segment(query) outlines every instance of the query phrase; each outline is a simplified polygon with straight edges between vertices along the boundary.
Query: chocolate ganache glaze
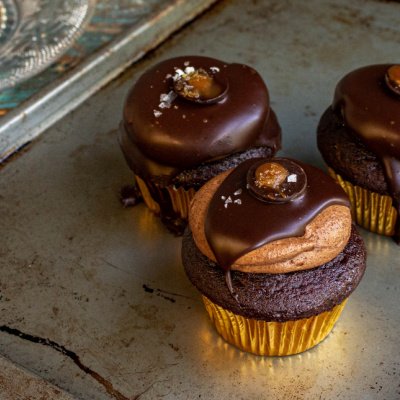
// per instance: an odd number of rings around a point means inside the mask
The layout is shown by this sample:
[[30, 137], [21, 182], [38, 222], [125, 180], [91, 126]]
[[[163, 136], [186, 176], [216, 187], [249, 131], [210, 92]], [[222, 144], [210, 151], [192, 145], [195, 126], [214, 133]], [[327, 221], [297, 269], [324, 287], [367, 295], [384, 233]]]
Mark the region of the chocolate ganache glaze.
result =
[[[203, 162], [218, 159], [253, 146], [267, 146], [276, 150], [280, 148], [280, 129], [270, 108], [268, 91], [260, 75], [251, 67], [240, 64], [228, 64], [212, 58], [196, 56], [186, 56], [166, 60], [156, 65], [141, 76], [130, 92], [125, 103], [120, 135], [121, 146], [130, 167], [142, 177], [163, 176], [172, 177], [185, 169], [193, 167]], [[176, 90], [176, 77], [193, 70], [201, 70], [213, 80], [218, 90], [215, 99], [204, 101], [194, 100], [181, 95], [182, 87]], [[220, 91], [217, 85], [222, 86]]]
[[[331, 205], [344, 205], [349, 207], [349, 202], [345, 193], [339, 185], [331, 178], [318, 169], [294, 160], [276, 158], [271, 160], [263, 159], [254, 159], [243, 162], [229, 174], [215, 193], [209, 205], [205, 223], [205, 232], [207, 240], [219, 264], [224, 270], [228, 271], [233, 262], [243, 255], [272, 241], [284, 238], [304, 235], [306, 225], [324, 209]], [[268, 165], [275, 164], [282, 165], [286, 171], [282, 180], [282, 172], [278, 172], [278, 179], [274, 176], [261, 176], [260, 181], [266, 180], [268, 185], [275, 187], [279, 193], [279, 200], [274, 203], [268, 193], [268, 199], [261, 200], [259, 194], [254, 195], [252, 188], [252, 177], [248, 175], [249, 171], [259, 171], [263, 164]], [[286, 202], [281, 199], [286, 196], [284, 192], [288, 193]], [[293, 190], [298, 190], [298, 196], [293, 195]], [[229, 277], [226, 278], [229, 286]]]
[[[398, 212], [400, 212], [400, 93], [396, 93], [399, 83], [395, 81], [398, 76], [396, 66], [392, 64], [384, 64], [364, 67], [351, 72], [340, 81], [336, 88], [333, 104], [333, 109], [342, 115], [345, 124], [380, 160], [383, 166], [391, 194]], [[399, 237], [399, 225], [396, 232]]]

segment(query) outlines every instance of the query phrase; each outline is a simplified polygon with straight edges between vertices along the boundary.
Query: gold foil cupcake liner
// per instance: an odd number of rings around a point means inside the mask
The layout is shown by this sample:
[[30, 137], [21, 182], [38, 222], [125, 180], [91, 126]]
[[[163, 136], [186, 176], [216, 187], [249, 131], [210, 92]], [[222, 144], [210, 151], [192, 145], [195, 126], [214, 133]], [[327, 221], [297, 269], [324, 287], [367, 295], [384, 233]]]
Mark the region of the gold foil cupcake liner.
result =
[[136, 183], [142, 195], [144, 201], [147, 207], [153, 212], [157, 214], [159, 214], [160, 210], [160, 208], [159, 204], [155, 201], [151, 195], [149, 190], [146, 184], [141, 178], [136, 175], [135, 176]]
[[171, 201], [174, 212], [178, 214], [182, 218], [187, 220], [188, 218], [189, 207], [190, 203], [196, 192], [193, 188], [186, 190], [182, 188], [177, 188], [174, 186], [168, 186], [167, 188]]
[[397, 217], [397, 211], [393, 206], [393, 201], [391, 197], [386, 195], [382, 195], [368, 190], [352, 184], [344, 179], [330, 168], [328, 168], [330, 175], [337, 181], [347, 194], [349, 197], [352, 209], [353, 218], [357, 224], [372, 232], [388, 236], [393, 236], [395, 232], [395, 228]]
[[260, 320], [250, 319], [233, 313], [219, 306], [212, 302], [206, 297], [202, 296], [205, 307], [219, 334], [229, 343], [244, 351], [264, 356], [283, 356], [295, 354], [303, 352], [315, 346], [319, 343], [329, 334], [340, 315], [346, 303], [347, 299], [329, 311], [305, 319], [282, 322], [269, 322]]
[[[184, 219], [188, 218], [189, 205], [196, 192], [193, 188], [186, 190], [182, 187], [178, 188], [172, 185], [169, 185], [164, 190], [158, 189], [160, 196], [168, 196], [174, 212], [180, 217]], [[160, 212], [160, 206], [155, 199], [154, 199], [148, 186], [141, 178], [135, 175], [136, 182], [142, 194], [144, 202], [149, 209], [158, 215]]]

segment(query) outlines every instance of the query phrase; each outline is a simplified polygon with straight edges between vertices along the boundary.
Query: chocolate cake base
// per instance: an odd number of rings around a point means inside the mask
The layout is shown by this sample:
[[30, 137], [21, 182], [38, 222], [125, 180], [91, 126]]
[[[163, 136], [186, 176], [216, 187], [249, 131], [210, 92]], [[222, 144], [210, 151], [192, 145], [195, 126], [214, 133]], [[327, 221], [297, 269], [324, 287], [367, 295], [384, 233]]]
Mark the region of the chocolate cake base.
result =
[[385, 176], [383, 167], [376, 155], [369, 150], [361, 140], [348, 129], [345, 125], [342, 117], [337, 115], [330, 106], [322, 116], [317, 131], [317, 144], [322, 156], [329, 167], [353, 184], [380, 194], [390, 195], [388, 185]]
[[254, 274], [237, 271], [230, 271], [236, 300], [231, 294], [226, 284], [224, 271], [199, 251], [194, 242], [191, 232], [187, 230], [183, 238], [182, 251], [183, 265], [190, 280], [203, 295], [218, 305], [234, 313], [252, 319], [282, 322], [306, 318], [331, 310], [335, 306], [341, 303], [352, 293], [359, 283], [364, 273], [366, 265], [366, 252], [363, 241], [353, 225], [349, 241], [345, 248], [339, 255], [329, 262], [317, 268], [285, 274]]
[[215, 176], [229, 169], [236, 167], [244, 161], [248, 159], [260, 157], [270, 158], [274, 155], [275, 150], [269, 147], [263, 146], [258, 146], [225, 157], [220, 159], [200, 164], [194, 168], [185, 170], [180, 173], [167, 182], [165, 181], [165, 177], [160, 177], [156, 176], [145, 179], [148, 190], [154, 201], [158, 203], [160, 207], [160, 216], [162, 221], [171, 232], [177, 235], [182, 235], [187, 224], [186, 220], [174, 211], [170, 195], [167, 188], [169, 186], [182, 187], [186, 190], [192, 188], [197, 191], [202, 185]]

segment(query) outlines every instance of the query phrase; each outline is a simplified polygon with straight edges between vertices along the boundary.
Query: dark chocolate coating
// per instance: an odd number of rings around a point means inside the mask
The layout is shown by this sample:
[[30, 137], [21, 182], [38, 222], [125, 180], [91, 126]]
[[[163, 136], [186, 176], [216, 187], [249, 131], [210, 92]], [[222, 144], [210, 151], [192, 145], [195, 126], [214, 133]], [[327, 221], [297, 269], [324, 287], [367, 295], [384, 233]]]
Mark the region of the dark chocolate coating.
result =
[[[334, 180], [317, 168], [296, 161], [305, 172], [307, 179], [307, 185], [303, 193], [298, 197], [287, 203], [267, 203], [256, 198], [247, 187], [247, 174], [254, 164], [259, 164], [260, 159], [251, 159], [242, 163], [227, 176], [216, 191], [209, 205], [205, 222], [205, 232], [207, 240], [220, 266], [226, 270], [241, 256], [272, 241], [284, 238], [303, 235], [306, 227], [322, 210], [332, 205], [343, 205], [349, 207], [349, 199], [343, 190]], [[229, 196], [231, 200], [229, 204], [226, 200]]]
[[364, 273], [366, 265], [366, 252], [362, 238], [353, 226], [349, 241], [345, 248], [339, 255], [329, 262], [313, 269], [283, 274], [255, 274], [231, 271], [233, 287], [237, 300], [231, 294], [226, 284], [224, 271], [199, 251], [194, 242], [191, 232], [186, 231], [183, 239], [182, 250], [183, 265], [190, 280], [199, 291], [213, 302], [230, 311], [248, 318], [269, 321], [277, 321], [281, 322], [306, 318], [328, 311], [345, 300], [352, 293], [359, 283]]
[[[280, 148], [280, 128], [270, 109], [268, 91], [261, 77], [253, 68], [240, 64], [228, 64], [212, 58], [196, 56], [186, 56], [167, 60], [156, 65], [141, 76], [128, 95], [124, 108], [123, 121], [121, 126], [120, 141], [123, 152], [129, 164], [135, 173], [146, 179], [153, 176], [174, 177], [184, 170], [193, 168], [202, 163], [215, 160], [257, 146], [267, 146], [275, 151]], [[171, 80], [168, 76], [173, 75], [176, 68], [185, 69], [185, 64], [198, 68], [209, 70], [213, 67], [219, 68], [219, 73], [230, 83], [226, 97], [220, 102], [212, 104], [199, 104], [177, 97], [168, 108], [159, 109], [160, 94], [168, 94], [171, 90]], [[157, 118], [154, 113], [155, 110], [162, 113]]]
[[353, 184], [381, 194], [388, 195], [389, 190], [382, 164], [375, 154], [369, 150], [362, 140], [344, 125], [343, 118], [333, 111], [332, 107], [329, 107], [322, 116], [317, 129], [317, 142], [319, 150], [327, 165], [349, 182]]
[[383, 64], [364, 67], [351, 72], [341, 79], [336, 87], [333, 105], [333, 109], [342, 116], [346, 127], [359, 137], [369, 150], [375, 154], [382, 164], [391, 194], [397, 200], [400, 196], [400, 96], [392, 92], [387, 86], [385, 79], [386, 71], [393, 64]]

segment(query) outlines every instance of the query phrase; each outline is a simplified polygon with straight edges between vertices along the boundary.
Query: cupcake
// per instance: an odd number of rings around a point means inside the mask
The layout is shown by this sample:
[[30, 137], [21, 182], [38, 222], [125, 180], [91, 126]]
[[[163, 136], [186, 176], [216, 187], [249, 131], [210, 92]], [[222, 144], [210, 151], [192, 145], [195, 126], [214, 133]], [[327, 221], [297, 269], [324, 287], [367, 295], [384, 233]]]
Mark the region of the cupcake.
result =
[[200, 292], [208, 313], [219, 334], [228, 342], [245, 351], [259, 355], [278, 356], [300, 353], [316, 345], [328, 335], [338, 318], [349, 296], [358, 285], [365, 270], [366, 252], [363, 242], [352, 223], [348, 199], [341, 187], [331, 178], [312, 166], [285, 158], [267, 159], [259, 158], [245, 161], [237, 167], [213, 178], [200, 189], [192, 201], [189, 212], [189, 225], [183, 237], [182, 252], [183, 265], [189, 279]]
[[329, 169], [330, 174], [334, 177], [348, 194], [351, 202], [353, 217], [359, 225], [373, 232], [394, 237], [398, 242], [400, 235], [399, 213], [400, 199], [400, 65], [383, 64], [367, 66], [353, 71], [340, 80], [336, 87], [333, 103], [322, 116], [318, 127], [317, 136], [318, 147]]
[[129, 166], [133, 170], [137, 186], [148, 208], [161, 216], [162, 221], [172, 230], [179, 233], [185, 225], [188, 213], [188, 205], [195, 192], [209, 179], [249, 158], [273, 156], [280, 147], [280, 129], [276, 116], [270, 107], [268, 90], [260, 75], [251, 67], [241, 64], [229, 64], [213, 58], [194, 56], [186, 56], [166, 60], [152, 67], [140, 77], [128, 94], [124, 107], [119, 139], [122, 150]]

